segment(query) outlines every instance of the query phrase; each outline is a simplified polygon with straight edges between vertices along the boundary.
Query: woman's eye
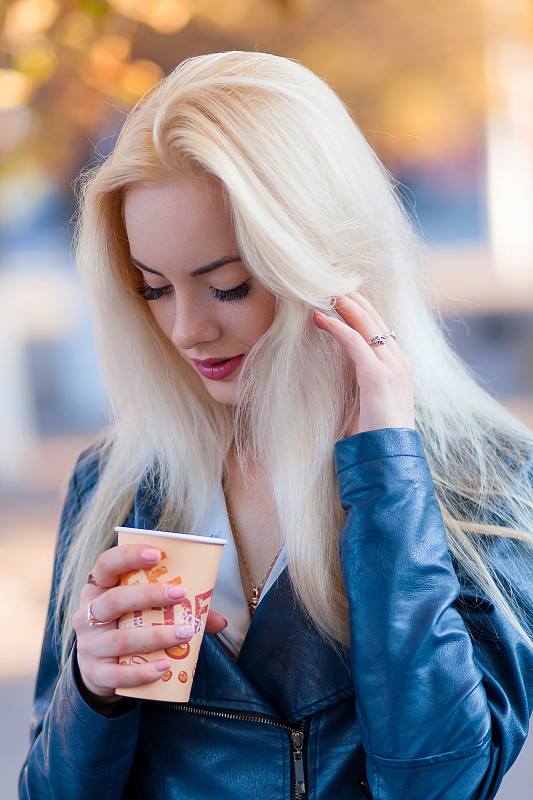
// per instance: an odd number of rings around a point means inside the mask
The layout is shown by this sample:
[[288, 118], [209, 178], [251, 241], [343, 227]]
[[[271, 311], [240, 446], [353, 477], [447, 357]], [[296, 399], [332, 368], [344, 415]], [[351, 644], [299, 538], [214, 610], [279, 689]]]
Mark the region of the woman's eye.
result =
[[[244, 299], [248, 294], [250, 290], [250, 284], [246, 281], [231, 290], [225, 290], [211, 287], [211, 291], [216, 300], [223, 302]], [[169, 285], [159, 288], [150, 287], [147, 283], [143, 283], [137, 289], [139, 295], [146, 301], [154, 301], [173, 291], [173, 286]]]
[[250, 288], [248, 281], [246, 281], [234, 288], [229, 290], [223, 290], [212, 287], [212, 292], [214, 297], [221, 302], [238, 300], [243, 299], [248, 295]]
[[158, 288], [151, 287], [144, 283], [139, 286], [137, 290], [139, 294], [143, 299], [147, 301], [151, 301], [156, 300], [172, 291], [173, 286], [169, 285], [164, 287]]

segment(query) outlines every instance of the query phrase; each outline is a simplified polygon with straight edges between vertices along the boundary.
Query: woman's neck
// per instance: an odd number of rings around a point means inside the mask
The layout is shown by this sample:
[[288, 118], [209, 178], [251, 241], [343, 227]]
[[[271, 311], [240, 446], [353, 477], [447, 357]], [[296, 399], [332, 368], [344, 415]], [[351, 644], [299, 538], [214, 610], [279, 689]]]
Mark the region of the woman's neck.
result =
[[244, 464], [240, 463], [232, 449], [226, 461], [224, 488], [228, 511], [238, 554], [243, 587], [248, 601], [252, 596], [252, 585], [261, 589], [282, 546], [282, 540], [277, 510], [271, 488], [261, 467], [250, 459]]

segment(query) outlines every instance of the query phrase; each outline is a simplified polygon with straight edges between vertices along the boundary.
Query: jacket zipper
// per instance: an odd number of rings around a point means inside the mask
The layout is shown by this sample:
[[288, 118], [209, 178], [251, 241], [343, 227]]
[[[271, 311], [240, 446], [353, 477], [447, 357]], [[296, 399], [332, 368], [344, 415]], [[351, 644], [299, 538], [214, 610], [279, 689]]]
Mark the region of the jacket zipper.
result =
[[372, 800], [372, 796], [368, 782], [365, 776], [359, 781], [357, 785], [360, 789], [365, 798], [368, 798], [368, 800]]
[[305, 770], [303, 750], [305, 741], [304, 728], [305, 722], [302, 722], [299, 730], [292, 730], [291, 734], [292, 744], [292, 751], [294, 774], [294, 782], [295, 796], [296, 800], [305, 800], [306, 796], [305, 774]]
[[306, 720], [302, 721], [297, 728], [282, 722], [274, 717], [246, 712], [230, 712], [203, 708], [186, 704], [168, 702], [163, 704], [171, 709], [203, 716], [208, 716], [220, 719], [230, 719], [265, 724], [280, 728], [288, 732], [290, 736], [293, 780], [293, 790], [294, 800], [306, 800], [305, 769], [304, 753]]

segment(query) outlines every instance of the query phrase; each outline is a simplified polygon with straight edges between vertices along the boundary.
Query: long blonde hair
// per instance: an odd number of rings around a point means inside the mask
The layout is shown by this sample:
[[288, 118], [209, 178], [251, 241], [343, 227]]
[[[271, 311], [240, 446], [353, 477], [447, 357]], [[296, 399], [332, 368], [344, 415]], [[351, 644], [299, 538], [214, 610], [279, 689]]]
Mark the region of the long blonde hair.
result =
[[[358, 289], [368, 297], [391, 327], [415, 368], [416, 423], [423, 440], [447, 531], [451, 553], [524, 636], [517, 610], [490, 567], [486, 544], [495, 537], [532, 543], [533, 491], [519, 468], [533, 444], [533, 435], [481, 389], [452, 351], [422, 296], [427, 291], [421, 277], [425, 254], [397, 198], [392, 181], [334, 91], [299, 63], [255, 52], [227, 52], [186, 60], [135, 107], [126, 121], [113, 153], [102, 166], [83, 178], [77, 237], [79, 272], [92, 300], [112, 418], [103, 445], [101, 477], [73, 535], [58, 594], [58, 610], [64, 621], [63, 654], [68, 654], [72, 618], [83, 581], [99, 553], [113, 542], [113, 525], [123, 523], [133, 503], [136, 488], [148, 464], [157, 466], [165, 493], [161, 527], [198, 531], [220, 481], [229, 446], [236, 440], [240, 454], [258, 459], [271, 485], [286, 546], [289, 572], [299, 600], [313, 622], [333, 641], [348, 642], [348, 616], [337, 542], [344, 517], [338, 496], [331, 455], [334, 443], [343, 436], [357, 399], [344, 351], [312, 323], [308, 303], [327, 308], [331, 297]], [[231, 209], [241, 255], [250, 272], [278, 298], [275, 321], [247, 359], [241, 381], [241, 401], [236, 411], [212, 402], [199, 379], [159, 331], [138, 292], [121, 211], [126, 188], [160, 181], [192, 171], [213, 175], [222, 183]]]

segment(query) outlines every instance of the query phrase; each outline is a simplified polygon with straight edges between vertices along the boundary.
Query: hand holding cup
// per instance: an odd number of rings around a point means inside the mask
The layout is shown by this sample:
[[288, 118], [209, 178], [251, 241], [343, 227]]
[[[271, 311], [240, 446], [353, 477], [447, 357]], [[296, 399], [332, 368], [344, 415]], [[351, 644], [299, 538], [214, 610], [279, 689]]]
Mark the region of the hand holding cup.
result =
[[[82, 590], [80, 604], [73, 621], [77, 639], [77, 658], [80, 675], [87, 689], [95, 695], [112, 702], [116, 699], [116, 689], [149, 685], [162, 678], [170, 669], [171, 659], [167, 657], [151, 660], [140, 658], [127, 664], [119, 662], [129, 655], [154, 653], [182, 646], [192, 639], [193, 631], [186, 625], [158, 625], [147, 627], [138, 626], [119, 629], [118, 620], [125, 615], [137, 613], [145, 609], [179, 606], [187, 596], [187, 587], [183, 584], [161, 582], [120, 584], [121, 575], [156, 569], [162, 560], [162, 553], [159, 548], [145, 544], [126, 544], [111, 548], [100, 555], [91, 573], [94, 582], [87, 583]], [[207, 633], [218, 633], [228, 624], [221, 615], [208, 611], [205, 628]], [[89, 605], [94, 620], [105, 624], [92, 626], [88, 620]]]

